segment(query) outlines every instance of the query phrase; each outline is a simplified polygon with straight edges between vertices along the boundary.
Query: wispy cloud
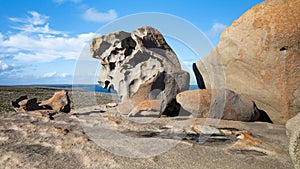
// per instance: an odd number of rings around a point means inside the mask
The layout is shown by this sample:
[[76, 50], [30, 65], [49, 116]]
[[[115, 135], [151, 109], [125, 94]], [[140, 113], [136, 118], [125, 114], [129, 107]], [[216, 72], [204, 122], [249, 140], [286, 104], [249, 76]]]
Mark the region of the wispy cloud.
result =
[[8, 34], [4, 36], [1, 32], [0, 35], [0, 50], [2, 56], [13, 56], [15, 60], [25, 61], [48, 62], [52, 61], [58, 58], [71, 59], [75, 59], [79, 56], [82, 49], [93, 36], [93, 33], [81, 34], [76, 36], [70, 37], [65, 33], [61, 31], [51, 29], [48, 22], [49, 16], [43, 15], [36, 12], [29, 12], [31, 15], [24, 18], [9, 18], [9, 20], [19, 23], [19, 27], [13, 27], [19, 31], [17, 32]]
[[58, 73], [56, 72], [50, 72], [43, 74], [42, 77], [45, 78], [49, 78], [53, 77]]
[[44, 73], [41, 77], [42, 78], [65, 78], [70, 77], [72, 76], [68, 73], [59, 73], [55, 71], [51, 72]]
[[88, 21], [97, 22], [107, 22], [113, 20], [117, 18], [117, 13], [116, 11], [112, 9], [106, 12], [99, 12], [95, 9], [94, 8], [90, 8], [86, 10], [83, 14], [83, 18]]
[[13, 21], [13, 22], [28, 23], [35, 25], [41, 25], [46, 23], [46, 22], [49, 18], [49, 16], [39, 14], [39, 13], [34, 11], [30, 11], [27, 13], [31, 16], [27, 16], [24, 18], [19, 18], [9, 17], [9, 20]]
[[208, 35], [211, 39], [212, 38], [219, 36], [222, 32], [227, 26], [227, 25], [220, 23], [215, 23], [212, 27], [208, 33]]
[[65, 34], [64, 32], [53, 30], [49, 28], [49, 23], [47, 22], [49, 18], [49, 16], [43, 15], [35, 11], [29, 11], [27, 16], [22, 18], [9, 17], [8, 19], [11, 21], [19, 24], [18, 26], [14, 26], [11, 28], [26, 32], [31, 33], [35, 33], [54, 34]]

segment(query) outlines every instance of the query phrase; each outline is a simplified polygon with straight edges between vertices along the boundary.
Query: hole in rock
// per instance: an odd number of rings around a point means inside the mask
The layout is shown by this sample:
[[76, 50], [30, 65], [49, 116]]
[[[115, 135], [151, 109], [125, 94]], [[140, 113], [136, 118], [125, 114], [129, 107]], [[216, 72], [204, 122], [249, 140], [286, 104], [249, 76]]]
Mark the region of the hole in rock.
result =
[[166, 72], [161, 72], [163, 73], [159, 73], [156, 78], [155, 82], [153, 83], [151, 87], [151, 91], [156, 89], [161, 91], [165, 90], [166, 85], [165, 82], [166, 76]]
[[112, 92], [113, 89], [114, 91], [114, 86], [112, 85], [108, 88], [108, 92]]
[[116, 62], [110, 62], [109, 65], [110, 70], [114, 70], [116, 66]]
[[259, 117], [256, 121], [266, 122], [270, 123], [274, 123], [272, 121], [266, 112], [263, 110], [258, 109], [260, 116]]
[[110, 83], [109, 81], [105, 81], [105, 84], [104, 88], [107, 89], [107, 88]]
[[288, 46], [283, 46], [285, 47], [280, 48], [280, 51], [286, 51], [288, 48]]
[[200, 72], [197, 67], [196, 63], [193, 63], [193, 69], [196, 79], [199, 89], [206, 89], [205, 83], [203, 78]]
[[123, 39], [121, 43], [121, 45], [124, 50], [125, 47], [125, 50], [124, 55], [127, 56], [131, 55], [132, 51], [134, 50], [136, 46], [136, 42], [130, 37]]

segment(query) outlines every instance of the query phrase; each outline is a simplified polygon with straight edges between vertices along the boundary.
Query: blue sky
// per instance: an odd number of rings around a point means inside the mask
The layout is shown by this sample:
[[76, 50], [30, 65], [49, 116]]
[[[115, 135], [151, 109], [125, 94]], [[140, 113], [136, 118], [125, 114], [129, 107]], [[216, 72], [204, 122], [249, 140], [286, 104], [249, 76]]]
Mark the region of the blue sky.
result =
[[[181, 1], [161, 0], [144, 1], [132, 0], [128, 1], [114, 0], [45, 0], [41, 1], [35, 0], [0, 0], [0, 85], [50, 84], [71, 84], [73, 81], [74, 72], [78, 63], [78, 58], [90, 40], [100, 28], [125, 16], [145, 12], [157, 12], [169, 14], [177, 16], [186, 20], [201, 30], [214, 46], [218, 43], [220, 34], [224, 28], [228, 26], [250, 8], [263, 1], [261, 0], [248, 0], [244, 1], [232, 0], [212, 0], [208, 1], [200, 0]], [[190, 70], [190, 64], [195, 61], [204, 56], [186, 57], [188, 55], [195, 55], [186, 46], [175, 40], [167, 37], [167, 41], [176, 52], [186, 69]], [[96, 81], [97, 69], [93, 75], [85, 74], [82, 69], [82, 78], [76, 83], [90, 83], [89, 78], [92, 82]], [[90, 64], [97, 64], [100, 62], [94, 59]]]

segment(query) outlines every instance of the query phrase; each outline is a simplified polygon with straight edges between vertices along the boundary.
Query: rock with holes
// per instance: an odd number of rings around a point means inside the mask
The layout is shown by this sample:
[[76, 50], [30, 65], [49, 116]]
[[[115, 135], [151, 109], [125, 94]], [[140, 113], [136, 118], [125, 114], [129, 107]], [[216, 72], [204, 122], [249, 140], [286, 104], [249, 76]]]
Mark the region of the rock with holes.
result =
[[[260, 119], [260, 110], [256, 107], [255, 103], [246, 97], [238, 94], [230, 90], [226, 89], [204, 89], [200, 90], [192, 90], [186, 91], [179, 93], [176, 97], [177, 102], [181, 105], [182, 108], [198, 117], [203, 118], [212, 118], [229, 120], [244, 121], [255, 121]], [[267, 121], [266, 119], [261, 121]]]
[[300, 45], [300, 31], [299, 27], [300, 19], [300, 14], [299, 10], [300, 4], [300, 0], [268, 0], [250, 9], [238, 19], [222, 33], [219, 44], [212, 51], [210, 55], [197, 62], [194, 66], [194, 71], [198, 80], [199, 87], [204, 88], [213, 88], [224, 87], [226, 83], [226, 88], [245, 95], [254, 100], [258, 107], [265, 111], [270, 117], [273, 122], [283, 124], [290, 118], [300, 111], [300, 55], [299, 51]]
[[176, 55], [167, 43], [161, 33], [157, 30], [151, 27], [145, 26], [131, 32], [120, 31], [101, 36], [93, 39], [90, 49], [92, 57], [101, 60], [101, 66], [102, 64], [98, 81], [103, 88], [113, 89], [117, 91], [121, 98], [120, 111], [124, 114], [128, 114], [136, 105], [145, 100], [162, 100], [162, 111], [174, 109], [174, 107], [178, 106], [174, 101], [177, 93], [188, 89], [189, 85], [189, 74], [181, 69], [180, 63]]

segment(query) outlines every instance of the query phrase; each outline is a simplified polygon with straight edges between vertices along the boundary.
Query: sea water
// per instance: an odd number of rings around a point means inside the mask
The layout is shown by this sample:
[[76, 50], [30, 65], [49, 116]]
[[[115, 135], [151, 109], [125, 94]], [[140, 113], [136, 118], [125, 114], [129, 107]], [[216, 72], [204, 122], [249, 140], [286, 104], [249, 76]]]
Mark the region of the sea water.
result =
[[[63, 89], [78, 89], [91, 92], [101, 92], [108, 93], [110, 92], [106, 89], [105, 89], [98, 84], [90, 84], [92, 85], [84, 84], [78, 84], [74, 85], [70, 84], [59, 84], [57, 85], [41, 85], [44, 87], [58, 88]], [[197, 85], [190, 85], [189, 88], [189, 90], [194, 90], [199, 89]], [[116, 93], [116, 91], [112, 90], [111, 89], [110, 93]]]

